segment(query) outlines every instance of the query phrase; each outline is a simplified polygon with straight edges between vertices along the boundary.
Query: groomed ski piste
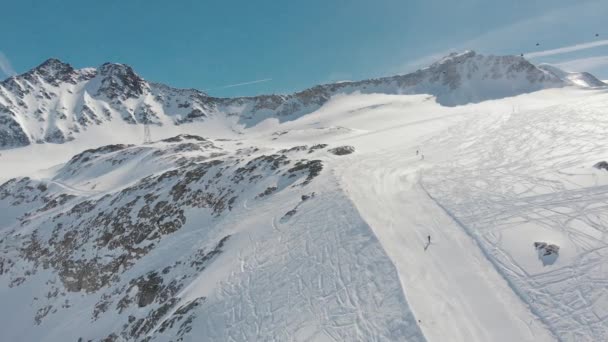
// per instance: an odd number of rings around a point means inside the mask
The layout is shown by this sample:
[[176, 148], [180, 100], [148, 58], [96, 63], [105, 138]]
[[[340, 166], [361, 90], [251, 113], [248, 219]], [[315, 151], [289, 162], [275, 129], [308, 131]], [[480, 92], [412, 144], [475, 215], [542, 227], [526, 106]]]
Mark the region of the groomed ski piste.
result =
[[[184, 304], [205, 297], [183, 341], [607, 341], [608, 334], [608, 171], [592, 167], [608, 157], [608, 90], [564, 87], [479, 103], [450, 107], [442, 106], [430, 95], [351, 94], [334, 96], [318, 110], [288, 122], [269, 119], [254, 127], [239, 130], [220, 120], [171, 129], [151, 128], [155, 141], [181, 133], [192, 133], [209, 139], [229, 153], [251, 146], [263, 147], [259, 154], [305, 145], [353, 146], [353, 154], [339, 155], [315, 151], [324, 166], [321, 175], [303, 189], [314, 198], [304, 201], [301, 188], [279, 186], [281, 191], [261, 201], [258, 194], [277, 180], [268, 172], [261, 184], [244, 189], [230, 213], [217, 222], [190, 208], [184, 228], [166, 238], [126, 273], [125, 279], [157, 269], [202, 246], [208, 247], [229, 234], [224, 251], [198, 275], [176, 268], [167, 277], [188, 281], [177, 295], [179, 303], [144, 336], [152, 341], [172, 341], [177, 331], [160, 327]], [[68, 178], [62, 165], [76, 152], [105, 143], [140, 143], [140, 128], [112, 127], [112, 135], [102, 136], [108, 125], [78, 140], [60, 145], [34, 145], [2, 152], [3, 180], [19, 175], [47, 182], [53, 189], [93, 200], [127, 187], [143, 177], [169, 170], [172, 166], [145, 163], [148, 154], [108, 171], [100, 167]], [[20, 287], [9, 287], [3, 277], [0, 293], [5, 308], [0, 319], [1, 341], [33, 341], [100, 340], [125, 322], [129, 312], [113, 312], [92, 321], [90, 311], [102, 294], [67, 294], [71, 304], [33, 326], [32, 318], [36, 313], [31, 296], [54, 275], [47, 271], [37, 273]], [[546, 265], [532, 244], [539, 241], [559, 245], [559, 257]], [[8, 231], [22, 211], [2, 206], [1, 230]], [[309, 157], [314, 153], [298, 149], [285, 153], [296, 159]], [[163, 141], [151, 144], [163, 150]]]

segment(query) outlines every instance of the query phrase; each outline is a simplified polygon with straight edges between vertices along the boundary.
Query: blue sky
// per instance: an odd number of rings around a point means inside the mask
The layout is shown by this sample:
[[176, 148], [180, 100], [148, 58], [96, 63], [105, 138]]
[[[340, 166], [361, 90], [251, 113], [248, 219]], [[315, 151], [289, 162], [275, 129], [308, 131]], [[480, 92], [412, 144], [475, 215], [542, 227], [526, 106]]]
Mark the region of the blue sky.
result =
[[[26, 71], [50, 57], [56, 57], [77, 67], [97, 66], [107, 61], [129, 64], [146, 79], [184, 88], [197, 88], [217, 96], [253, 95], [263, 93], [284, 93], [327, 82], [368, 78], [408, 72], [427, 65], [449, 52], [473, 49], [481, 53], [496, 54], [537, 53], [532, 61], [555, 63], [565, 68], [590, 71], [601, 78], [608, 79], [608, 0], [503, 0], [499, 1], [477, 0], [440, 1], [436, 0], [408, 1], [385, 0], [367, 1], [362, 0], [252, 1], [229, 0], [221, 1], [72, 1], [53, 1], [9, 0], [0, 5], [0, 78]], [[554, 49], [573, 46], [569, 51]]]

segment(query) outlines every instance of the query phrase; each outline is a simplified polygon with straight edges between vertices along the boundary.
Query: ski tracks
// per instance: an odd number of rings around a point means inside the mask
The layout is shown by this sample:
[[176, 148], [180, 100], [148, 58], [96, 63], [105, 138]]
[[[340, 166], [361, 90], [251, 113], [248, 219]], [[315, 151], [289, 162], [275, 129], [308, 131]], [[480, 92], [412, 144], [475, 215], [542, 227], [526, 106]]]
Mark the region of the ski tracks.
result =
[[[555, 339], [526, 307], [488, 260], [476, 244], [456, 222], [431, 200], [417, 183], [420, 167], [429, 167], [428, 163], [403, 159], [403, 151], [388, 152], [360, 157], [359, 161], [341, 167], [338, 173], [342, 175], [342, 186], [346, 188], [362, 216], [373, 229], [398, 271], [405, 296], [429, 341], [453, 340], [458, 341], [546, 341]], [[432, 236], [432, 242], [427, 251], [423, 248], [428, 234]], [[374, 171], [373, 175], [368, 174], [370, 169]]]
[[[209, 297], [201, 317], [209, 317], [200, 327], [200, 333], [218, 341], [248, 341], [252, 340], [277, 341], [425, 341], [403, 296], [394, 267], [380, 245], [348, 199], [337, 186], [337, 180], [328, 176], [327, 183], [315, 190], [317, 195], [300, 206], [296, 214], [285, 220], [275, 220], [294, 205], [280, 199], [249, 202], [248, 218], [251, 213], [259, 213], [257, 221], [266, 224], [265, 233], [251, 233], [250, 237], [243, 237], [245, 244], [237, 242], [238, 236], [231, 238], [231, 243], [241, 245], [243, 249], [237, 254], [234, 268], [229, 279], [223, 282], [215, 295]], [[226, 327], [221, 332], [216, 326]]]

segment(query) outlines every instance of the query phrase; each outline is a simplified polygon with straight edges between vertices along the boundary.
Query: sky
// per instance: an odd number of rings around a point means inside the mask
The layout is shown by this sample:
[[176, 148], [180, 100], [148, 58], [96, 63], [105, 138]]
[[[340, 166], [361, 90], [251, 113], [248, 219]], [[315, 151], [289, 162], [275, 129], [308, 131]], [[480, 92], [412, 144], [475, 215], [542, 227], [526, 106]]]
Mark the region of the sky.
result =
[[590, 72], [603, 79], [608, 79], [608, 0], [443, 0], [322, 0], [290, 1], [248, 0], [200, 1], [112, 0], [101, 1], [10, 0], [0, 3], [0, 79], [27, 71], [52, 56], [77, 67], [95, 67], [109, 61], [128, 64], [145, 79], [181, 88], [195, 88], [216, 96], [247, 96], [265, 93], [288, 93], [322, 83], [362, 79], [406, 73], [428, 65], [450, 52], [472, 50], [485, 54], [524, 54], [534, 63], [548, 62], [569, 70]]

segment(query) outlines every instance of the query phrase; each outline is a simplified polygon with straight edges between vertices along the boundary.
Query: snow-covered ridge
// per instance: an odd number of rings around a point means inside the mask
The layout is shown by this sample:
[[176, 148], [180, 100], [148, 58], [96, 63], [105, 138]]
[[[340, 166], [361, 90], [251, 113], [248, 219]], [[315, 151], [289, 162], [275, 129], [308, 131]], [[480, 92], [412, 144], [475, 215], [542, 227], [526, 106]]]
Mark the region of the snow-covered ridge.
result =
[[575, 85], [587, 88], [604, 87], [608, 85], [591, 74], [587, 72], [570, 72], [562, 70], [556, 67], [549, 64], [540, 64], [538, 67], [557, 76], [562, 79], [570, 82]]
[[485, 56], [468, 51], [460, 54], [451, 54], [428, 67], [409, 74], [359, 81], [320, 85], [290, 95], [267, 95], [237, 98], [215, 98], [195, 89], [178, 89], [144, 80], [128, 65], [107, 62], [96, 69], [91, 68], [77, 69], [56, 59], [50, 59], [24, 74], [9, 78], [0, 83], [0, 148], [10, 148], [36, 143], [61, 143], [74, 139], [88, 127], [119, 119], [128, 124], [147, 122], [157, 125], [179, 125], [212, 117], [227, 117], [230, 125], [250, 127], [268, 118], [277, 118], [281, 121], [291, 120], [317, 110], [334, 95], [342, 93], [430, 94], [442, 105], [453, 106], [528, 93], [542, 89], [572, 85], [601, 87], [602, 82], [587, 73], [583, 78], [562, 72], [553, 68], [538, 68], [522, 57], [510, 56]]

